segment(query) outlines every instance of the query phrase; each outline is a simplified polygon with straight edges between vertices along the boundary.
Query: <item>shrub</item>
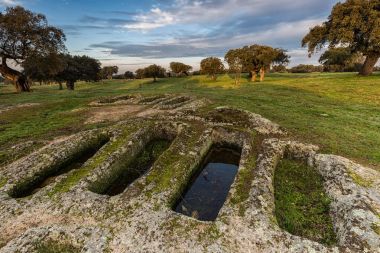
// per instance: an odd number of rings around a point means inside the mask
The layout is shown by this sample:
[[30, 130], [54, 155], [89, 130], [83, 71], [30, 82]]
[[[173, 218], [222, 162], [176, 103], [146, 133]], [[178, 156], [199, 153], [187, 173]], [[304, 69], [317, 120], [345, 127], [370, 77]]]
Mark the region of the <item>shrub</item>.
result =
[[309, 65], [301, 64], [294, 67], [289, 70], [292, 73], [306, 73], [319, 72], [323, 72], [323, 66], [321, 66]]

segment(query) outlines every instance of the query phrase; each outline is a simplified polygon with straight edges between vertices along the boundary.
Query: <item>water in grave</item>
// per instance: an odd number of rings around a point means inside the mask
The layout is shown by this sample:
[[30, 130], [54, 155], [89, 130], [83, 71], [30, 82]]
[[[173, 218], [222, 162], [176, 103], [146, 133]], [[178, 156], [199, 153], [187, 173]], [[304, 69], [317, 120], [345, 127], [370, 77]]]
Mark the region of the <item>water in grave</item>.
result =
[[143, 175], [149, 170], [157, 159], [163, 152], [169, 148], [171, 141], [166, 139], [156, 139], [149, 142], [145, 147], [143, 151], [139, 153], [136, 157], [127, 167], [119, 177], [111, 184], [103, 194], [111, 196], [115, 196], [122, 193], [130, 184]]
[[96, 154], [96, 152], [109, 140], [105, 140], [100, 142], [98, 146], [89, 148], [82, 153], [66, 164], [58, 168], [51, 173], [49, 173], [44, 177], [40, 180], [23, 191], [18, 192], [14, 197], [17, 198], [21, 198], [29, 196], [35, 194], [48, 185], [54, 182], [57, 177], [61, 175], [65, 174], [73, 170], [81, 168], [84, 163]]
[[230, 188], [234, 180], [238, 170], [241, 155], [241, 151], [228, 148], [218, 147], [213, 147], [206, 157], [201, 167], [199, 168], [204, 168], [194, 176], [189, 183], [189, 187], [184, 192], [175, 206], [174, 211], [202, 221], [213, 221], [215, 220], [227, 197]]

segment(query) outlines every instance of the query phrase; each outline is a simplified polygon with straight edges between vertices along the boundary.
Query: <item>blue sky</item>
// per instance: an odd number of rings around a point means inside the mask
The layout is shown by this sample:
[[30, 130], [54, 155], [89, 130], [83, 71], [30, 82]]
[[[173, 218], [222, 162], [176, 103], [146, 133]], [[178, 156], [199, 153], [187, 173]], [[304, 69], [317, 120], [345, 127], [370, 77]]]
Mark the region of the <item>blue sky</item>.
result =
[[181, 61], [191, 65], [198, 70], [201, 59], [208, 56], [222, 57], [229, 48], [234, 48], [252, 44], [264, 44], [287, 49], [292, 57], [291, 65], [302, 63], [308, 63], [317, 64], [317, 56], [309, 59], [306, 50], [300, 47], [300, 41], [310, 27], [325, 21], [330, 12], [332, 7], [339, 0], [181, 0], [68, 0], [0, 0], [0, 9], [17, 4], [33, 11], [45, 14], [50, 24], [61, 27], [67, 36], [67, 47], [71, 54], [85, 54], [99, 59], [104, 66], [111, 65], [119, 65], [121, 72], [156, 63], [167, 67], [171, 61]]

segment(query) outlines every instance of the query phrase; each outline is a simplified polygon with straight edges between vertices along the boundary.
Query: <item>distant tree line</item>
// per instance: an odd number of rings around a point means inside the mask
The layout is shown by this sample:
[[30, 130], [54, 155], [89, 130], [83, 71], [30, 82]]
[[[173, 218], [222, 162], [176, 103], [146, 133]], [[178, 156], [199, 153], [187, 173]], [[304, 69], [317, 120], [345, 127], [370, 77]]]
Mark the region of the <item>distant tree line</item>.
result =
[[22, 64], [24, 69], [23, 74], [25, 75], [30, 79], [40, 82], [57, 82], [60, 89], [63, 89], [62, 83], [66, 83], [67, 89], [74, 90], [76, 81], [80, 80], [90, 82], [99, 80], [99, 73], [101, 69], [99, 61], [87, 56], [74, 56], [67, 54], [51, 54], [45, 57], [41, 56], [37, 56], [26, 59]]
[[157, 78], [162, 78], [167, 76], [166, 73], [166, 69], [162, 67], [155, 64], [154, 64], [145, 68], [137, 69], [135, 73], [136, 73], [136, 77], [137, 79], [148, 78], [153, 78], [153, 81], [156, 82], [157, 80]]
[[118, 73], [119, 69], [117, 66], [106, 66], [102, 68], [99, 73], [99, 78], [102, 79], [107, 79], [112, 80], [114, 75], [116, 75]]
[[[255, 44], [229, 50], [224, 57], [225, 65], [221, 59], [214, 57], [208, 57], [200, 62], [200, 70], [192, 73], [209, 75], [212, 80], [216, 80], [218, 74], [227, 73], [234, 77], [236, 85], [240, 83], [241, 73], [248, 73], [252, 82], [264, 80], [267, 72], [288, 72], [297, 73], [357, 71], [360, 75], [367, 76], [379, 69], [375, 66], [380, 56], [380, 25], [379, 18], [380, 14], [379, 1], [369, 1], [347, 0], [335, 4], [327, 21], [310, 29], [309, 33], [302, 39], [302, 46], [308, 48], [309, 56], [327, 47], [319, 59], [321, 66], [305, 65], [300, 65], [287, 69], [290, 57], [285, 49]], [[13, 83], [19, 92], [30, 91], [30, 87], [33, 82], [57, 82], [62, 90], [64, 82], [69, 90], [74, 90], [75, 82], [79, 80], [89, 82], [117, 78], [129, 79], [152, 78], [154, 82], [160, 77], [181, 77], [191, 75], [192, 66], [179, 62], [171, 62], [169, 73], [162, 67], [154, 64], [147, 67], [136, 70], [135, 73], [128, 71], [118, 76], [119, 70], [117, 66], [106, 66], [102, 68], [99, 61], [90, 57], [73, 55], [68, 54], [65, 45], [66, 38], [64, 33], [61, 29], [51, 26], [44, 15], [29, 11], [20, 6], [6, 8], [0, 15], [0, 74], [7, 80]]]

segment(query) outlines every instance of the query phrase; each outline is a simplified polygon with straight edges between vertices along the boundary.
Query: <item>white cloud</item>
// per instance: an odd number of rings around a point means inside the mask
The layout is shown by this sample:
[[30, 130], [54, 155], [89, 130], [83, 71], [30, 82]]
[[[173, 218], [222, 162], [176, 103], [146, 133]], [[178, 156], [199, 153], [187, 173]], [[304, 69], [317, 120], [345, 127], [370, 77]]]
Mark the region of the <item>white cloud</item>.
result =
[[1, 7], [5, 6], [3, 7], [11, 6], [15, 5], [20, 4], [19, 1], [15, 0], [0, 0], [0, 7]]
[[[140, 31], [144, 33], [151, 31], [147, 36], [160, 34], [164, 35], [156, 39], [151, 37], [148, 41], [136, 43], [122, 42], [119, 46], [112, 43], [99, 43], [92, 46], [96, 48], [108, 48], [113, 56], [126, 57], [134, 57], [144, 59], [172, 59], [178, 57], [186, 58], [193, 57], [217, 56], [222, 57], [228, 49], [254, 44], [263, 44], [288, 49], [291, 56], [291, 66], [302, 63], [318, 64], [318, 55], [312, 58], [308, 58], [307, 49], [300, 49], [302, 37], [308, 32], [309, 28], [321, 23], [325, 20], [332, 7], [338, 0], [234, 0], [170, 0], [166, 1], [157, 1], [162, 3], [145, 12], [135, 15], [132, 22], [128, 21], [122, 27], [128, 30]], [[151, 30], [159, 29], [156, 33]], [[143, 39], [145, 35], [141, 35]]]
[[139, 30], [143, 31], [155, 29], [161, 27], [172, 24], [175, 22], [175, 17], [171, 13], [163, 11], [159, 8], [153, 8], [146, 14], [140, 14], [134, 17], [134, 18], [136, 22], [131, 24], [124, 25], [125, 28], [132, 30]]
[[309, 28], [324, 21], [321, 19], [312, 19], [308, 20], [303, 20], [291, 22], [286, 22], [275, 24], [270, 29], [257, 30], [252, 32], [232, 35], [230, 34], [221, 34], [219, 35], [195, 38], [180, 38], [171, 42], [173, 44], [183, 44], [190, 45], [194, 47], [204, 48], [205, 47], [219, 47], [232, 48], [250, 44], [267, 44], [278, 47], [285, 46], [288, 44], [294, 45], [295, 40], [299, 45], [303, 36], [308, 32]]
[[313, 16], [321, 10], [328, 9], [339, 0], [330, 0], [322, 2], [318, 0], [227, 0], [173, 0], [175, 1], [164, 10], [157, 7], [153, 8], [147, 12], [142, 14], [137, 15], [133, 18], [137, 23], [130, 24], [126, 24], [124, 28], [135, 30], [150, 30], [173, 24], [201, 25], [217, 25], [247, 18], [253, 18], [258, 17], [263, 18], [275, 19], [279, 16], [286, 16], [291, 19], [302, 16]]

